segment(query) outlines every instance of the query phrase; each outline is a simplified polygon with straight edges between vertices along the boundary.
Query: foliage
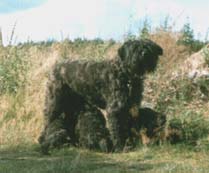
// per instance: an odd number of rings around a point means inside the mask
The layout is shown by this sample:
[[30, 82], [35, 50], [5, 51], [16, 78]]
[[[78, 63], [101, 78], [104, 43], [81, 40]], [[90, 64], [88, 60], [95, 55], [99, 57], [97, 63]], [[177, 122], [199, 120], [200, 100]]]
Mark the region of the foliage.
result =
[[191, 46], [194, 40], [194, 32], [192, 28], [191, 27], [191, 26], [189, 22], [185, 23], [181, 31], [182, 34], [180, 42], [181, 43], [187, 46]]
[[184, 105], [186, 103], [192, 102], [192, 100], [197, 98], [198, 96], [199, 98], [199, 94], [197, 85], [191, 80], [187, 78], [183, 78], [185, 79], [173, 79], [169, 80], [169, 88], [166, 84], [165, 88], [162, 88], [160, 89], [165, 91], [163, 92], [161, 92], [158, 97], [156, 101], [156, 108], [159, 112], [163, 112], [167, 114], [167, 111], [173, 110], [173, 109], [177, 108], [176, 106]]
[[139, 34], [139, 38], [144, 39], [145, 39], [149, 38], [150, 32], [151, 28], [150, 30], [151, 27], [149, 22], [147, 18], [145, 18], [145, 20], [143, 22], [142, 28], [140, 30]]
[[16, 47], [9, 47], [7, 48], [6, 48], [4, 53], [0, 59], [0, 94], [9, 93], [17, 93], [17, 91], [19, 88], [23, 88], [26, 84], [27, 76], [27, 71], [29, 67], [29, 62], [26, 57], [24, 51], [21, 50]]
[[209, 84], [209, 77], [207, 76], [203, 76], [199, 78], [196, 82], [198, 86], [201, 93], [201, 98], [204, 99], [205, 97], [206, 101], [209, 99], [209, 86], [208, 88]]
[[169, 140], [173, 143], [182, 142], [187, 144], [191, 144], [196, 145], [199, 139], [203, 138], [208, 136], [209, 130], [209, 119], [207, 119], [200, 114], [196, 113], [192, 111], [185, 111], [184, 114], [171, 118], [168, 125]]
[[[197, 145], [200, 140], [208, 136], [209, 132], [209, 122], [208, 118], [203, 115], [201, 111], [205, 111], [204, 104], [206, 104], [208, 100], [209, 96], [208, 94], [209, 90], [208, 91], [209, 79], [206, 77], [201, 77], [194, 81], [190, 79], [186, 78], [179, 79], [177, 78], [168, 81], [169, 86], [161, 87], [161, 90], [165, 90], [160, 93], [156, 101], [156, 110], [163, 113], [167, 115], [168, 124], [168, 128], [166, 129], [167, 133], [166, 139], [172, 143], [176, 144], [180, 142], [181, 143], [188, 144]], [[200, 106], [196, 105], [203, 105], [203, 109], [200, 111]]]
[[167, 17], [166, 15], [162, 24], [161, 25], [161, 29], [162, 27], [163, 31], [169, 31], [170, 27], [169, 23], [170, 25], [169, 20], [170, 22], [170, 17], [168, 14]]
[[133, 40], [137, 39], [136, 38], [136, 35], [135, 35], [130, 31], [128, 31], [124, 36], [124, 41]]
[[194, 37], [194, 32], [189, 22], [188, 22], [186, 23], [185, 23], [181, 31], [181, 36], [178, 41], [178, 44], [180, 44], [184, 45], [189, 48], [190, 51], [195, 52], [199, 51], [205, 44], [205, 42], [198, 40], [197, 41]]

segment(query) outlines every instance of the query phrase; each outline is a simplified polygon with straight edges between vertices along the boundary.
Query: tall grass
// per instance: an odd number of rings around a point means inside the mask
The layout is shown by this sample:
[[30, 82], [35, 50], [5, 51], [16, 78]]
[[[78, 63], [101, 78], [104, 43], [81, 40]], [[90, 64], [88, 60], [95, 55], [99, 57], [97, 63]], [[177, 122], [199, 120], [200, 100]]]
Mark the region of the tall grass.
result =
[[29, 60], [24, 51], [16, 47], [12, 46], [13, 47], [1, 48], [1, 50], [4, 49], [2, 55], [1, 53], [0, 62], [0, 94], [11, 93], [17, 93], [17, 91], [21, 88], [25, 87], [25, 86], [27, 82], [27, 73], [29, 69]]

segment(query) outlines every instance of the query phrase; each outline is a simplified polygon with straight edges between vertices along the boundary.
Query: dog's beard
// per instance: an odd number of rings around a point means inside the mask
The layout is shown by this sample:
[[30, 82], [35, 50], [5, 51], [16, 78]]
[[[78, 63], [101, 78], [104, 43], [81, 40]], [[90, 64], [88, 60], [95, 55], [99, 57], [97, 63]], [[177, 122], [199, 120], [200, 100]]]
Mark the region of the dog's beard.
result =
[[147, 64], [146, 71], [150, 73], [155, 71], [156, 67], [157, 67], [158, 59], [159, 58], [153, 58], [153, 60], [148, 63]]

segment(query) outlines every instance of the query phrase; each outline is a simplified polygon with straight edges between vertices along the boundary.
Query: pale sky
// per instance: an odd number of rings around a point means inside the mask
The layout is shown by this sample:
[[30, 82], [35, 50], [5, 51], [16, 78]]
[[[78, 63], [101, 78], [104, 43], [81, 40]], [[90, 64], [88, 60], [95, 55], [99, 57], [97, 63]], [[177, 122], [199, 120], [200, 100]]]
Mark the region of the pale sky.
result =
[[98, 37], [105, 39], [109, 39], [112, 38], [118, 40], [122, 39], [125, 33], [129, 31], [137, 31], [146, 16], [150, 21], [152, 26], [159, 26], [168, 14], [170, 17], [170, 24], [174, 26], [176, 29], [180, 29], [189, 18], [191, 25], [194, 30], [196, 35], [199, 35], [204, 38], [209, 27], [209, 22], [208, 18], [209, 14], [209, 0], [87, 0], [89, 1], [81, 0], [0, 0], [0, 25], [3, 35], [3, 41], [5, 45], [8, 43], [13, 28], [16, 22], [15, 33], [15, 38], [16, 42], [24, 42], [28, 40], [41, 41], [52, 39], [61, 40], [63, 37], [73, 39], [78, 37], [92, 39]]

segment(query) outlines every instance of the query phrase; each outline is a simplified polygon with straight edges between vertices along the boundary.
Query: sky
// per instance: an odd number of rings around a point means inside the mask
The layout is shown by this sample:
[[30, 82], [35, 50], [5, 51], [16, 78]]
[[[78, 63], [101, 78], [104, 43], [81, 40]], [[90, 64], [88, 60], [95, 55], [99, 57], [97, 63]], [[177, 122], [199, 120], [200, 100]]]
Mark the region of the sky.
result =
[[59, 41], [65, 38], [74, 39], [78, 37], [92, 39], [99, 37], [103, 39], [114, 39], [119, 40], [123, 39], [125, 34], [129, 32], [137, 33], [146, 17], [153, 27], [159, 26], [164, 21], [166, 16], [169, 16], [169, 23], [174, 29], [179, 30], [188, 20], [195, 32], [195, 35], [203, 39], [204, 38], [209, 27], [208, 17], [209, 15], [209, 0], [87, 0], [89, 1], [81, 0], [0, 0], [0, 26], [3, 36], [3, 44], [8, 45], [13, 28], [14, 30], [14, 34], [13, 43], [32, 41], [44, 41], [54, 39]]

